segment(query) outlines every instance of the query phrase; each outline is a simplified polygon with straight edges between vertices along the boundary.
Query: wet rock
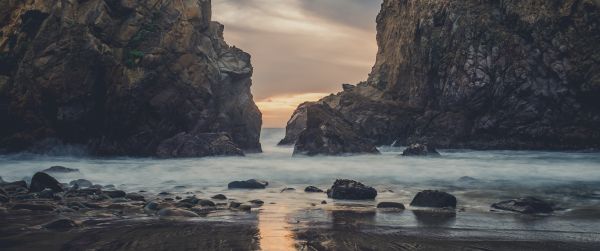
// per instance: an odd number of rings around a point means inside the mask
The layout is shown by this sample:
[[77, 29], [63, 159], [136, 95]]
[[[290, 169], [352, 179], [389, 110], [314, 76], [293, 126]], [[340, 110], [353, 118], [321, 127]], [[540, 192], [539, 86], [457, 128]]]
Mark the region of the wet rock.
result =
[[46, 204], [40, 204], [22, 203], [16, 203], [18, 204], [14, 204], [11, 209], [14, 210], [25, 209], [33, 211], [54, 211], [56, 208], [54, 206]]
[[17, 200], [31, 200], [36, 199], [36, 195], [32, 193], [28, 193], [30, 194], [21, 194], [14, 196], [14, 199]]
[[73, 202], [69, 202], [65, 205], [68, 205], [66, 206], [75, 210], [83, 209], [87, 207], [82, 203], [77, 201], [71, 201]]
[[49, 175], [45, 173], [41, 172], [37, 172], [33, 177], [31, 181], [31, 184], [29, 190], [31, 192], [40, 192], [47, 188], [51, 189], [56, 192], [63, 192], [63, 189], [61, 185], [56, 179]]
[[0, 184], [2, 184], [6, 183], [0, 175]]
[[4, 194], [0, 194], [0, 203], [8, 203], [10, 201], [9, 197]]
[[1, 186], [0, 188], [0, 195], [3, 195], [8, 196], [8, 194]]
[[366, 186], [359, 182], [351, 180], [339, 179], [334, 182], [333, 186], [327, 191], [328, 197], [335, 199], [358, 200], [372, 200], [377, 196], [377, 192], [374, 188]]
[[103, 188], [103, 186], [98, 184], [93, 184], [95, 185], [90, 186], [90, 188], [101, 189]]
[[439, 152], [433, 147], [429, 146], [426, 144], [413, 144], [403, 151], [402, 155], [405, 156], [440, 156]]
[[526, 197], [522, 198], [504, 201], [492, 204], [492, 208], [508, 211], [518, 212], [524, 214], [540, 214], [551, 213], [554, 211], [553, 204], [533, 197]]
[[212, 199], [221, 200], [225, 200], [228, 198], [224, 195], [222, 194], [218, 194], [216, 195], [215, 195], [211, 197]]
[[39, 198], [52, 199], [54, 198], [54, 191], [51, 189], [47, 188], [42, 191], [37, 193]]
[[285, 188], [281, 190], [281, 193], [286, 192], [294, 191], [297, 189], [293, 188]]
[[71, 229], [77, 227], [77, 225], [73, 220], [65, 218], [61, 219], [59, 219], [43, 225], [44, 228], [55, 230], [66, 230]]
[[454, 196], [445, 192], [434, 190], [427, 190], [420, 192], [415, 196], [410, 204], [411, 206], [420, 207], [445, 208], [456, 208], [457, 201]]
[[10, 182], [6, 183], [0, 185], [0, 188], [4, 189], [7, 192], [11, 192], [13, 193], [23, 189], [28, 190], [27, 184], [26, 182], [21, 180], [21, 181]]
[[304, 191], [310, 193], [323, 193], [324, 191], [319, 188], [318, 188], [314, 186], [309, 186], [307, 187], [306, 187]]
[[161, 217], [199, 217], [199, 215], [191, 211], [175, 208], [166, 208], [159, 210], [157, 214]]
[[155, 202], [151, 201], [153, 202], [149, 202], [144, 206], [144, 210], [147, 211], [155, 211], [159, 210], [159, 204]]
[[323, 205], [328, 203], [326, 202], [328, 201], [323, 200], [322, 202], [321, 200], [321, 204], [323, 204]]
[[51, 167], [46, 169], [40, 172], [51, 173], [66, 173], [79, 172], [79, 169], [75, 169], [69, 168], [62, 166], [53, 166]]
[[183, 198], [180, 196], [176, 196], [175, 198], [176, 200], [180, 200]]
[[306, 106], [306, 129], [300, 133], [294, 147], [294, 155], [306, 155], [310, 156], [319, 155], [338, 155], [368, 153], [380, 153], [373, 143], [363, 137], [358, 131], [354, 130], [352, 124], [343, 118], [341, 114], [330, 107], [326, 104], [314, 103]]
[[237, 208], [241, 206], [242, 204], [242, 203], [234, 201], [231, 201], [229, 207], [232, 208]]
[[260, 206], [264, 205], [264, 201], [257, 199], [249, 201], [251, 203], [255, 205], [259, 205]]
[[103, 186], [104, 189], [115, 189], [116, 188], [115, 185], [110, 184], [108, 185]]
[[462, 176], [464, 177], [460, 177], [457, 181], [457, 182], [462, 183], [474, 183], [481, 182], [477, 179], [469, 176]]
[[255, 179], [249, 179], [251, 180], [241, 181], [234, 181], [228, 184], [228, 188], [231, 189], [262, 189], [266, 188], [267, 185], [268, 187], [268, 182], [264, 181], [260, 181]]
[[85, 179], [78, 179], [70, 182], [69, 183], [70, 186], [74, 186], [77, 185], [79, 187], [92, 187], [93, 185], [94, 184], [90, 181]]
[[165, 191], [159, 193], [160, 196], [164, 196], [173, 195], [171, 193], [167, 192], [163, 192]]
[[216, 206], [215, 203], [209, 200], [200, 199], [202, 200], [198, 200], [197, 204], [204, 207], [214, 207]]
[[190, 209], [194, 207], [195, 205], [195, 204], [187, 202], [180, 202], [182, 201], [175, 203], [175, 207], [182, 208], [186, 208]]
[[120, 190], [116, 190], [112, 191], [103, 191], [103, 193], [107, 195], [111, 198], [119, 198], [126, 197], [126, 193], [124, 191]]
[[243, 211], [251, 211], [251, 208], [253, 208], [249, 205], [239, 205], [241, 206], [237, 207], [238, 210]]
[[405, 209], [405, 208], [404, 204], [396, 202], [380, 202], [379, 204], [378, 202], [377, 208], [384, 209], [390, 208], [391, 209]]
[[193, 196], [189, 197], [188, 197], [180, 201], [181, 202], [194, 204], [194, 205], [199, 203], [200, 200], [197, 198]]
[[137, 201], [145, 201], [145, 197], [137, 193], [127, 193], [125, 197], [130, 200]]

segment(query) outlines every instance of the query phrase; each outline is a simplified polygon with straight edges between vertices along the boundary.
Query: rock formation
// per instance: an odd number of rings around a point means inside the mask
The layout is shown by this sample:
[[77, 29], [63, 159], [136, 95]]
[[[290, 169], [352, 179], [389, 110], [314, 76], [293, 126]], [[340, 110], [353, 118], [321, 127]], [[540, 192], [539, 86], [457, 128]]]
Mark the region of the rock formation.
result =
[[[178, 1], [156, 0], [122, 0], [50, 1], [0, 1], [0, 122], [0, 149], [10, 152], [32, 149], [47, 149], [47, 144], [61, 142], [65, 144], [86, 146], [92, 154], [176, 157], [201, 156], [219, 154], [240, 154], [241, 150], [253, 152], [260, 151], [259, 137], [261, 124], [261, 115], [253, 100], [250, 90], [253, 69], [250, 63], [250, 55], [237, 48], [228, 46], [223, 39], [223, 25], [211, 21], [211, 0], [188, 0]], [[211, 144], [208, 150], [193, 145]]]
[[[381, 11], [377, 18], [377, 40], [379, 48], [375, 65], [367, 81], [354, 86], [344, 85], [344, 91], [324, 98], [318, 102], [327, 104], [353, 123], [354, 130], [362, 136], [380, 145], [395, 143], [403, 145], [424, 142], [440, 147], [490, 149], [579, 149], [600, 147], [600, 15], [600, 2], [592, 0], [573, 0], [557, 1], [535, 0], [481, 1], [446, 0], [384, 0]], [[284, 143], [294, 142], [297, 138], [298, 123], [304, 120], [294, 116], [288, 125], [288, 134]]]

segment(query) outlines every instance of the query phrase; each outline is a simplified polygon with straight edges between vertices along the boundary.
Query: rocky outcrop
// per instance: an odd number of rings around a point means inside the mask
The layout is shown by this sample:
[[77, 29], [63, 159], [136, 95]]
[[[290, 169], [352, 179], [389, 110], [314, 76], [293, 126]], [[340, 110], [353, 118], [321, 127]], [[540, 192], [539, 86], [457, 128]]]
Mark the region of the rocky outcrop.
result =
[[45, 173], [41, 172], [37, 172], [32, 178], [31, 183], [29, 189], [30, 192], [40, 192], [47, 188], [53, 190], [51, 191], [59, 192], [63, 192], [63, 189], [61, 185], [56, 179], [49, 175]]
[[416, 143], [418, 144], [413, 144], [408, 147], [403, 151], [402, 156], [440, 156], [439, 152], [433, 147], [432, 147], [427, 144], [420, 144]]
[[[353, 124], [354, 130], [377, 144], [388, 145], [394, 142], [401, 145], [424, 142], [443, 148], [512, 149], [579, 149], [600, 147], [600, 48], [596, 45], [600, 38], [600, 4], [593, 0], [545, 1], [541, 0], [477, 1], [445, 0], [384, 0], [377, 22], [377, 40], [379, 48], [375, 65], [367, 81], [354, 86], [344, 86], [344, 91], [324, 98], [318, 102], [327, 104]], [[290, 142], [298, 133], [293, 130], [286, 138]]]
[[307, 155], [311, 156], [318, 155], [338, 155], [352, 153], [380, 153], [373, 143], [363, 137], [353, 129], [352, 123], [344, 119], [340, 113], [331, 108], [327, 104], [315, 103], [310, 104], [306, 104], [305, 111], [306, 123], [305, 121], [306, 128], [299, 134], [295, 144], [294, 155]]
[[[253, 70], [249, 55], [237, 48], [228, 46], [223, 39], [223, 25], [211, 21], [211, 0], [166, 1], [162, 0], [141, 1], [137, 0], [110, 1], [106, 0], [64, 1], [51, 0], [47, 1], [1, 1], [0, 6], [0, 119], [0, 149], [10, 152], [45, 148], [37, 146], [53, 142], [84, 146], [94, 155], [117, 155], [183, 157], [229, 154], [240, 155], [240, 150], [252, 152], [260, 151], [259, 137], [261, 124], [261, 115], [253, 100], [250, 89]], [[197, 149], [193, 145], [211, 144], [210, 149]], [[213, 140], [225, 134], [230, 140]]]
[[554, 211], [553, 204], [533, 197], [525, 197], [523, 198], [504, 201], [492, 204], [492, 208], [501, 210], [510, 211], [516, 212], [524, 214], [538, 214], [551, 213]]

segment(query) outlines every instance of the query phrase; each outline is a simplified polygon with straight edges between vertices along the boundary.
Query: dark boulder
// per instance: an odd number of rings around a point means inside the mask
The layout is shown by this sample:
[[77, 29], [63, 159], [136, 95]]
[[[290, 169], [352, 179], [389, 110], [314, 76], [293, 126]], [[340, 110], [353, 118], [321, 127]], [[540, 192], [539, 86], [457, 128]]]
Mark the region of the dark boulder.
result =
[[503, 201], [496, 203], [492, 204], [492, 208], [501, 210], [510, 211], [516, 212], [524, 214], [542, 214], [551, 213], [554, 211], [553, 204], [533, 197], [526, 197], [522, 198]]
[[241, 181], [234, 181], [228, 184], [228, 188], [231, 189], [262, 189], [266, 188], [267, 185], [268, 187], [268, 182], [264, 181], [260, 181], [255, 179], [249, 179], [251, 180]]
[[70, 182], [69, 183], [70, 186], [74, 186], [77, 185], [77, 187], [92, 187], [93, 185], [94, 184], [90, 181], [85, 179], [78, 179]]
[[72, 228], [77, 227], [77, 225], [73, 220], [64, 218], [65, 219], [59, 219], [43, 225], [44, 228], [55, 230], [67, 230]]
[[445, 192], [434, 190], [427, 190], [420, 192], [415, 196], [410, 204], [411, 206], [420, 207], [445, 208], [456, 208], [457, 201], [454, 196]]
[[374, 188], [366, 186], [359, 182], [351, 180], [339, 179], [334, 182], [333, 186], [327, 191], [327, 196], [334, 199], [357, 200], [372, 200], [377, 196], [377, 192]]
[[373, 143], [362, 136], [359, 131], [355, 130], [350, 122], [344, 119], [341, 114], [328, 106], [327, 104], [313, 103], [306, 106], [306, 129], [301, 132], [295, 144], [294, 155], [306, 155], [310, 156], [319, 155], [333, 155], [356, 154], [366, 153], [375, 154], [379, 152]]
[[289, 192], [297, 190], [294, 188], [283, 188], [281, 191], [281, 193], [285, 192]]
[[203, 207], [215, 207], [216, 205], [215, 203], [209, 200], [201, 199], [202, 200], [198, 200], [197, 204]]
[[41, 172], [37, 172], [33, 177], [31, 181], [31, 184], [29, 190], [31, 192], [40, 192], [47, 188], [51, 189], [56, 192], [63, 192], [63, 189], [61, 185], [56, 179], [49, 175], [45, 173]]
[[111, 198], [121, 198], [126, 197], [127, 194], [124, 191], [120, 190], [115, 190], [113, 191], [103, 191], [103, 193]]
[[241, 206], [242, 204], [242, 203], [235, 201], [231, 201], [229, 205], [230, 208], [237, 208]]
[[320, 193], [324, 192], [324, 191], [314, 186], [310, 186], [306, 187], [304, 191], [310, 193]]
[[126, 198], [133, 201], [145, 201], [145, 197], [144, 196], [137, 193], [129, 193], [127, 194], [126, 194], [125, 198]]
[[158, 146], [156, 156], [164, 158], [179, 158], [194, 157], [217, 156], [243, 156], [244, 152], [234, 143], [230, 136], [224, 133], [209, 133], [195, 134], [181, 133], [164, 141]]
[[402, 156], [440, 156], [439, 152], [433, 147], [429, 146], [426, 144], [413, 144], [403, 151]]
[[382, 202], [377, 205], [377, 208], [384, 209], [405, 209], [405, 208], [404, 204], [396, 202]]
[[261, 206], [264, 205], [264, 201], [263, 201], [259, 199], [255, 199], [255, 200], [248, 201], [251, 203], [255, 205]]
[[8, 196], [4, 194], [2, 194], [0, 192], [0, 203], [8, 203], [10, 200]]
[[216, 195], [215, 195], [211, 197], [212, 199], [221, 200], [225, 200], [228, 198], [224, 195], [222, 194], [218, 194]]
[[74, 169], [61, 166], [53, 166], [51, 167], [46, 169], [40, 172], [51, 173], [66, 173], [79, 172], [79, 169]]

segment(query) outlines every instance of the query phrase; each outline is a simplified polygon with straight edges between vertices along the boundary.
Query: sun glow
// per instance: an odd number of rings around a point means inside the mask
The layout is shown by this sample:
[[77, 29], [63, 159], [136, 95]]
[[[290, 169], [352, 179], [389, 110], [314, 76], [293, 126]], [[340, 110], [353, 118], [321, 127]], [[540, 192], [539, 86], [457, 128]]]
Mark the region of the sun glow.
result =
[[286, 122], [297, 107], [300, 104], [307, 101], [316, 101], [330, 94], [328, 93], [305, 93], [301, 94], [296, 94], [282, 95], [270, 97], [258, 101], [257, 105], [263, 114], [263, 127], [270, 128], [281, 128], [286, 126]]

